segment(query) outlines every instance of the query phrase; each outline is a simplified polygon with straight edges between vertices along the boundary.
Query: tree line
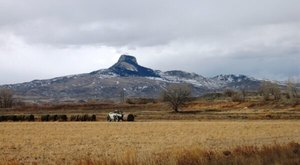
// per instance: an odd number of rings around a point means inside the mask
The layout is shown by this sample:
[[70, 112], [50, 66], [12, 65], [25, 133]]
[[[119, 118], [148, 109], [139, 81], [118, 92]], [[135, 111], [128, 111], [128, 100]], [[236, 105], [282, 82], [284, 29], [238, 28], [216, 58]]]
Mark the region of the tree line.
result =
[[13, 105], [13, 92], [9, 89], [0, 89], [0, 108], [11, 108]]
[[[262, 81], [260, 86], [257, 91], [252, 91], [256, 96], [260, 96], [262, 99], [262, 101], [273, 101], [278, 102], [280, 101], [296, 105], [300, 103], [300, 96], [298, 91], [299, 83], [297, 87], [297, 83], [293, 82], [289, 80], [284, 85], [280, 85], [276, 83], [273, 83], [269, 81]], [[191, 86], [187, 84], [172, 84], [163, 89], [162, 94], [162, 98], [169, 106], [174, 112], [179, 112], [179, 109], [190, 101], [192, 97], [191, 94]], [[231, 98], [231, 101], [236, 102], [241, 102], [246, 101], [247, 94], [250, 93], [250, 89], [247, 88], [247, 86], [243, 86], [239, 88], [228, 88], [223, 90], [223, 93], [210, 93], [208, 94], [213, 100], [219, 97], [219, 98], [224, 97]]]

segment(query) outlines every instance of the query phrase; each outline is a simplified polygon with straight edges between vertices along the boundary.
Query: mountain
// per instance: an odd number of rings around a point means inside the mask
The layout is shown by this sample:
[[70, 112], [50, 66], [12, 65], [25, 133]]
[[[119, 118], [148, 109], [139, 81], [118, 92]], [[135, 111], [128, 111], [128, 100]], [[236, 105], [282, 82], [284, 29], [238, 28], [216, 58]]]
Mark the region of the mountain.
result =
[[244, 75], [236, 75], [230, 74], [228, 75], [219, 75], [212, 78], [211, 77], [212, 81], [219, 82], [220, 87], [225, 88], [234, 88], [238, 89], [240, 88], [255, 89], [259, 88], [261, 81], [258, 80], [253, 78], [248, 77]]
[[111, 71], [115, 73], [120, 76], [128, 76], [145, 77], [159, 77], [159, 76], [156, 72], [151, 69], [138, 65], [136, 58], [132, 56], [127, 55], [123, 55], [119, 58], [118, 62], [108, 69]]
[[193, 96], [199, 96], [212, 91], [221, 91], [226, 88], [241, 88], [256, 89], [260, 86], [260, 81], [243, 75], [219, 75], [215, 77], [209, 78], [204, 77], [195, 73], [190, 73], [177, 70], [165, 71], [154, 70], [139, 65], [135, 57], [128, 55], [121, 55], [117, 63], [106, 69], [101, 69], [90, 73], [66, 76], [43, 80], [36, 80], [29, 82], [0, 86], [0, 88], [11, 88], [17, 96], [31, 100], [68, 100], [73, 99], [77, 100], [98, 99], [118, 99], [123, 91], [127, 97], [158, 97], [162, 89], [173, 83], [187, 83], [192, 85]]
[[134, 56], [126, 55], [121, 55], [121, 56], [116, 64], [107, 69], [91, 72], [91, 74], [113, 75], [116, 75], [122, 77], [159, 77], [159, 75], [153, 70], [152, 69], [141, 66], [138, 64], [136, 59]]

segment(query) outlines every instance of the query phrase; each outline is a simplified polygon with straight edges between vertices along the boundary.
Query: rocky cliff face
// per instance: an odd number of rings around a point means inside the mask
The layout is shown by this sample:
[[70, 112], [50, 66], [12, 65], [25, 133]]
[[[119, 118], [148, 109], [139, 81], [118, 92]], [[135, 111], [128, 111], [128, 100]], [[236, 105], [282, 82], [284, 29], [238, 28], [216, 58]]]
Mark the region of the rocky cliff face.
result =
[[204, 77], [195, 73], [190, 73], [176, 70], [164, 72], [150, 69], [139, 65], [135, 57], [128, 55], [122, 55], [116, 64], [107, 69], [103, 69], [89, 73], [61, 77], [45, 80], [35, 80], [30, 82], [0, 86], [1, 87], [13, 89], [15, 94], [21, 97], [38, 100], [43, 99], [61, 100], [66, 99], [81, 99], [85, 100], [90, 99], [118, 99], [121, 92], [125, 92], [126, 97], [158, 97], [162, 89], [173, 83], [186, 83], [191, 84], [193, 88], [192, 90], [194, 96], [199, 96], [212, 91], [220, 91], [226, 88], [242, 88], [255, 89], [259, 87], [260, 81], [243, 75], [221, 75], [211, 78]]
[[136, 58], [132, 56], [128, 55], [123, 55], [119, 58], [118, 62], [108, 69], [109, 70], [114, 73], [120, 76], [127, 77], [134, 77], [132, 76], [141, 77], [159, 77], [159, 75], [155, 73], [152, 69], [141, 66], [138, 64]]

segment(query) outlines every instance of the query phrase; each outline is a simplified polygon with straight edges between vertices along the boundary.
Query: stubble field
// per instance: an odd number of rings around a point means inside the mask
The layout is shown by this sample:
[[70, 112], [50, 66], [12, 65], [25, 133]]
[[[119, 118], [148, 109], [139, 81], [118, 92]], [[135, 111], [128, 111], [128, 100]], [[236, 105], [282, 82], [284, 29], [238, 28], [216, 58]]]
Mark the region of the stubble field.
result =
[[0, 123], [0, 164], [17, 164], [21, 163], [30, 164], [99, 164], [99, 162], [110, 164], [113, 162], [128, 164], [138, 164], [143, 163], [152, 164], [156, 164], [160, 156], [166, 154], [171, 154], [164, 157], [170, 159], [168, 164], [173, 164], [171, 157], [182, 151], [196, 149], [204, 150], [223, 151], [230, 150], [239, 146], [255, 146], [259, 147], [265, 145], [282, 144], [286, 144], [290, 142], [300, 143], [300, 121], [296, 120], [284, 120], [263, 121], [257, 120], [255, 121], [205, 121], [199, 122], [195, 121], [141, 122], [135, 122], [131, 123], [127, 122], [114, 123], [102, 122], [52, 122], [48, 123], [38, 122], [23, 122], [11, 123], [13, 122]]

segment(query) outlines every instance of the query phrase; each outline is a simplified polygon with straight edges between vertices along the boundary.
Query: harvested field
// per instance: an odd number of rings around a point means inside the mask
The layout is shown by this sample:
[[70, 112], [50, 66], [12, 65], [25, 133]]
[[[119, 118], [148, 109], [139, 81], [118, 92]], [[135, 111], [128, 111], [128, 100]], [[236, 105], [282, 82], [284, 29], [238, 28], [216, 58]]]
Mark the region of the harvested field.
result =
[[180, 152], [186, 150], [195, 149], [220, 151], [229, 150], [238, 146], [254, 146], [271, 145], [275, 143], [282, 144], [286, 144], [292, 141], [300, 144], [300, 121], [281, 120], [271, 121], [257, 121], [219, 121], [197, 122], [176, 121], [172, 122], [140, 122], [128, 123], [84, 122], [80, 123], [72, 122], [59, 122], [47, 123], [37, 122], [31, 123], [27, 122], [17, 123], [5, 122], [7, 123], [0, 123], [0, 162], [4, 163], [27, 163], [50, 164], [54, 163], [61, 164], [65, 163], [90, 164], [82, 161], [89, 160], [97, 161], [106, 160], [112, 160], [121, 162], [124, 157], [133, 157], [139, 162], [145, 162], [151, 158], [164, 153]]

